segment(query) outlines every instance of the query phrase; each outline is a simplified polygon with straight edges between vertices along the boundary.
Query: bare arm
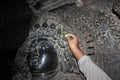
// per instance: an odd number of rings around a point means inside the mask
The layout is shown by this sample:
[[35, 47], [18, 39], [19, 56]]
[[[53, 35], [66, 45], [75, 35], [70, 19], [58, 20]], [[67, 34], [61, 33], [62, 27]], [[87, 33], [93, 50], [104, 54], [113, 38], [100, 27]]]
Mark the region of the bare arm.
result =
[[85, 76], [87, 80], [111, 80], [111, 78], [99, 67], [93, 62], [89, 56], [85, 55], [84, 54], [79, 48], [78, 45], [79, 44], [78, 39], [75, 35], [71, 34], [68, 34], [64, 36], [67, 38], [69, 46], [70, 46], [71, 50], [73, 53], [73, 54], [78, 61], [79, 68], [81, 71]]
[[69, 46], [70, 46], [71, 50], [73, 53], [73, 54], [78, 61], [83, 55], [84, 57], [84, 53], [80, 50], [78, 46], [79, 42], [78, 38], [74, 35], [72, 34], [68, 34], [64, 36], [67, 38]]

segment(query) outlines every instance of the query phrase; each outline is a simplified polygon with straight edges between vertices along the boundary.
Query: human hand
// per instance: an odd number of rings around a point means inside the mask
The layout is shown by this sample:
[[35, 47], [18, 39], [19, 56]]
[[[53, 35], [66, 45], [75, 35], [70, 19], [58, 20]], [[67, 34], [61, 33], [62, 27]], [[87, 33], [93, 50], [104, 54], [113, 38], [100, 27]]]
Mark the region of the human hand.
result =
[[73, 49], [78, 48], [79, 41], [77, 37], [78, 36], [76, 36], [73, 34], [66, 34], [65, 36], [68, 41], [68, 43], [71, 49]]
[[79, 41], [77, 37], [78, 36], [76, 36], [73, 34], [66, 34], [65, 36], [68, 41], [68, 43], [76, 59], [79, 60], [83, 55], [84, 57], [84, 53], [80, 50], [78, 44], [79, 46]]

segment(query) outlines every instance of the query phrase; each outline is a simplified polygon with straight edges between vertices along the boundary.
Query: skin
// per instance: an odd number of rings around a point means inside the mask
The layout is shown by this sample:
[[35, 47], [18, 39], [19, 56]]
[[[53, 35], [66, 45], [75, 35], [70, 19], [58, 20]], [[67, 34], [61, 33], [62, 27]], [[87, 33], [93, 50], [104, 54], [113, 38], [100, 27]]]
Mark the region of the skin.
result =
[[80, 49], [78, 45], [79, 45], [79, 42], [78, 37], [73, 34], [66, 34], [65, 36], [68, 42], [70, 48], [73, 54], [78, 61], [82, 56], [83, 58], [84, 54]]

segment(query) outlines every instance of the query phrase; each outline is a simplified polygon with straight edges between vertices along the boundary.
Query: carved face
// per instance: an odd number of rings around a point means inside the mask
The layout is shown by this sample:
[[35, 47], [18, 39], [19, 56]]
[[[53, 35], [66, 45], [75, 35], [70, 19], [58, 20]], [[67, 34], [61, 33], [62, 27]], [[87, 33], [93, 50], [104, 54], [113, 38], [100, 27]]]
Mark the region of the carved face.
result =
[[44, 41], [40, 43], [39, 43], [35, 49], [34, 52], [31, 52], [28, 57], [28, 61], [30, 66], [30, 69], [32, 73], [43, 73], [55, 70], [57, 67], [58, 60], [57, 59], [57, 54], [53, 47], [49, 42]]

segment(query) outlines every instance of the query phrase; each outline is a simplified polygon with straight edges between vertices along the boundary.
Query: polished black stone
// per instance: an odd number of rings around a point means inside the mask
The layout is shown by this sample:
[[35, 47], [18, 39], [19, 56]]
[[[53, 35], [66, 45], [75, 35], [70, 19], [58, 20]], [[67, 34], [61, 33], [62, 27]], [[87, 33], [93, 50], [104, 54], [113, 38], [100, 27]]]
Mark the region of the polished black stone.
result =
[[58, 60], [57, 59], [57, 54], [53, 47], [47, 42], [43, 42], [39, 44], [37, 48], [36, 48], [34, 52], [30, 53], [29, 57], [28, 55], [29, 66], [30, 64], [30, 69], [32, 73], [44, 73], [52, 71], [56, 69], [57, 67]]

